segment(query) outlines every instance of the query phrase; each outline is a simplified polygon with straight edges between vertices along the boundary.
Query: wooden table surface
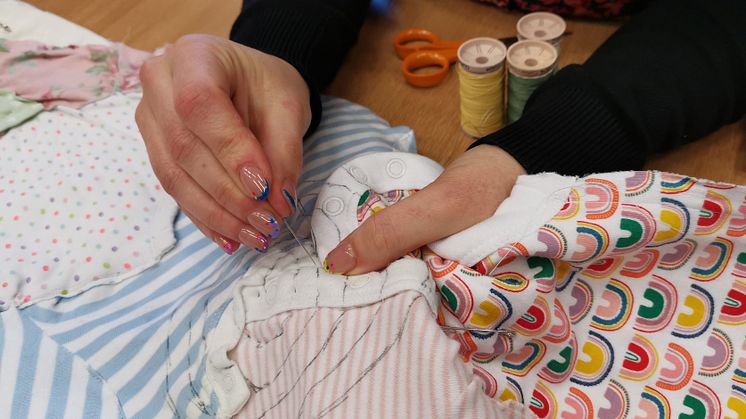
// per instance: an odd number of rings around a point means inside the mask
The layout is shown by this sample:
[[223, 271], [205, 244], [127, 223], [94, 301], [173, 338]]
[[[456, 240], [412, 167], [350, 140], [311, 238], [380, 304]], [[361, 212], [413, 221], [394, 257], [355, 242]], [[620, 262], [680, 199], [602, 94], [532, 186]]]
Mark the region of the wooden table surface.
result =
[[[359, 40], [327, 93], [362, 104], [395, 125], [408, 125], [415, 130], [419, 152], [443, 164], [448, 164], [470, 144], [471, 139], [461, 131], [459, 123], [458, 78], [453, 70], [442, 85], [428, 89], [413, 88], [405, 83], [400, 72], [400, 63], [393, 50], [392, 41], [398, 31], [410, 27], [423, 27], [438, 33], [441, 37], [466, 39], [478, 36], [504, 37], [515, 35], [515, 24], [522, 14], [503, 10], [470, 0], [394, 0], [395, 7], [387, 17], [372, 16], [367, 19]], [[87, 0], [26, 0], [31, 4], [84, 26], [112, 40], [124, 42], [136, 48], [151, 50], [186, 33], [208, 33], [226, 36], [240, 8], [240, 0]], [[697, 142], [650, 160], [647, 167], [722, 181], [746, 184], [746, 118]], [[570, 20], [567, 28], [574, 34], [562, 41], [561, 65], [583, 62], [617, 27], [617, 23]]]

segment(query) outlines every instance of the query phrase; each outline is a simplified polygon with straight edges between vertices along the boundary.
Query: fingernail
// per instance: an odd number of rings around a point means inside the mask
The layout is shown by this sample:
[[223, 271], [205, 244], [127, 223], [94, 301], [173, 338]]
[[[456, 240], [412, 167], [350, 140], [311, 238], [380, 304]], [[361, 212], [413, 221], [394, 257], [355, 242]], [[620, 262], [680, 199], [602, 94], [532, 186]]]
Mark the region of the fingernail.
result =
[[293, 194], [287, 189], [283, 189], [282, 192], [284, 197], [285, 197], [289, 204], [291, 210], [291, 214], [290, 215], [296, 211], [296, 200], [294, 194]]
[[261, 175], [259, 170], [255, 167], [246, 165], [240, 169], [240, 178], [244, 185], [253, 196], [254, 199], [258, 201], [263, 201], [268, 197], [270, 189], [268, 181]]
[[245, 245], [249, 247], [253, 247], [258, 252], [262, 253], [266, 252], [269, 247], [270, 243], [269, 239], [263, 235], [252, 230], [247, 228], [242, 228], [239, 233], [239, 238], [241, 242]]
[[323, 264], [324, 270], [330, 273], [341, 274], [348, 272], [354, 268], [357, 261], [353, 246], [349, 243], [342, 246], [339, 246], [330, 252], [325, 259]]
[[216, 236], [214, 240], [228, 255], [232, 255], [239, 247], [240, 245], [236, 242], [232, 240], [226, 238], [222, 236]]
[[249, 223], [263, 234], [272, 239], [276, 239], [279, 235], [280, 230], [279, 225], [275, 217], [267, 213], [259, 211], [255, 211], [248, 218]]

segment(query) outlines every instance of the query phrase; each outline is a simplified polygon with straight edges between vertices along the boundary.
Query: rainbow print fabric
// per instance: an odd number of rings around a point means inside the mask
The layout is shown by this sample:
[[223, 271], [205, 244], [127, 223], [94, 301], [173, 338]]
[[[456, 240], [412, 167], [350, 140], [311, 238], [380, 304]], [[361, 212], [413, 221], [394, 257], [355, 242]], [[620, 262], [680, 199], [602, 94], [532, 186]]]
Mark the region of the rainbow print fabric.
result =
[[[441, 324], [471, 327], [482, 331], [465, 331], [452, 335], [461, 345], [460, 356], [468, 363], [487, 394], [500, 400], [513, 400], [528, 405], [539, 418], [746, 418], [746, 191], [743, 187], [666, 173], [647, 171], [611, 173], [580, 178], [569, 191], [565, 205], [552, 219], [517, 242], [506, 244], [471, 268], [442, 258], [427, 248], [414, 255], [425, 259], [442, 296], [438, 319]], [[358, 220], [376, 212], [373, 198], [360, 201]], [[394, 190], [383, 201], [392, 201], [407, 194]]]

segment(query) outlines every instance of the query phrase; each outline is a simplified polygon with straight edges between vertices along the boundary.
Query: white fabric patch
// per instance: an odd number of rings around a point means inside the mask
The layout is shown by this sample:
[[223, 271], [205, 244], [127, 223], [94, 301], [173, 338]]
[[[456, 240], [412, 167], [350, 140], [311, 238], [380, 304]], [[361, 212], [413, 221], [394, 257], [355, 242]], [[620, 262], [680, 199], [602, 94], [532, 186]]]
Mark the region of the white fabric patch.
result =
[[153, 265], [174, 244], [173, 221], [178, 208], [173, 200], [162, 190], [149, 164], [144, 144], [134, 122], [134, 111], [140, 96], [118, 94], [76, 110], [64, 107], [44, 113], [0, 138], [0, 262], [3, 274], [0, 280], [0, 310], [8, 308], [12, 302], [21, 307], [48, 298], [73, 296], [95, 285], [114, 283], [136, 274]]
[[98, 44], [107, 45], [111, 42], [99, 35], [87, 29], [53, 14], [36, 8], [24, 2], [12, 0], [0, 0], [0, 22], [9, 27], [11, 32], [6, 32], [0, 29], [0, 37], [8, 39], [21, 40], [33, 40], [56, 46], [66, 46], [72, 44]]
[[[343, 165], [331, 175], [319, 195], [313, 217], [312, 224], [318, 256], [321, 261], [348, 235], [358, 227], [357, 210], [359, 198], [368, 190], [383, 193], [393, 190], [405, 190], [422, 189], [435, 180], [443, 170], [441, 166], [426, 157], [410, 153], [391, 152], [359, 157]], [[492, 217], [463, 231], [429, 245], [434, 252], [447, 259], [456, 261], [466, 266], [472, 266], [498, 248], [515, 241], [534, 231], [553, 217], [565, 203], [571, 186], [576, 182], [576, 178], [547, 173], [536, 175], [519, 177], [509, 197], [498, 208]], [[535, 210], [526, 212], [527, 207]]]

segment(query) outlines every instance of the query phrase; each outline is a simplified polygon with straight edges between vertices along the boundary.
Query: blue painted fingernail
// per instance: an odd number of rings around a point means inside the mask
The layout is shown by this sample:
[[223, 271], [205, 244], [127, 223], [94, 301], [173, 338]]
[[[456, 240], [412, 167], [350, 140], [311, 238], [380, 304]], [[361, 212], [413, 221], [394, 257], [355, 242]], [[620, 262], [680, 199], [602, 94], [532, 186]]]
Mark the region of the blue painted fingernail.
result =
[[280, 232], [279, 225], [276, 218], [272, 215], [268, 213], [260, 211], [255, 211], [249, 216], [248, 220], [251, 225], [264, 235], [274, 239], [278, 237]]
[[260, 201], [267, 199], [270, 191], [270, 187], [267, 180], [256, 167], [247, 165], [241, 168], [240, 171], [239, 176], [244, 185], [251, 194], [255, 200]]
[[295, 198], [293, 196], [287, 189], [283, 189], [282, 191], [284, 196], [290, 205], [293, 212], [297, 209], [296, 202]]

